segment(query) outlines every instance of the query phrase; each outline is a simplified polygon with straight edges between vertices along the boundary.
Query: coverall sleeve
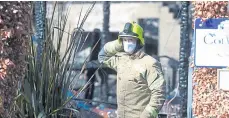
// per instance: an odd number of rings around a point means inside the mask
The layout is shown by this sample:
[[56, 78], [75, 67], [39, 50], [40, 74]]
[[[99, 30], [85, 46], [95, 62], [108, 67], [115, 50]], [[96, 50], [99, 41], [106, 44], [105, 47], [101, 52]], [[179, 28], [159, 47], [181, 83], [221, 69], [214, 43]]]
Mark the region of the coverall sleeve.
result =
[[98, 61], [103, 64], [103, 66], [111, 68], [115, 70], [117, 70], [117, 63], [119, 58], [118, 57], [117, 55], [116, 57], [116, 53], [120, 52], [121, 50], [122, 52], [122, 43], [121, 43], [117, 40], [116, 40], [106, 43], [99, 53], [98, 57]]
[[165, 99], [165, 87], [166, 87], [164, 78], [161, 66], [162, 65], [158, 62], [157, 62], [152, 65], [148, 66], [148, 68], [146, 72], [146, 77], [149, 89], [151, 90], [151, 96], [150, 101], [146, 107], [145, 108], [141, 115], [141, 118], [157, 118], [159, 111], [162, 107], [164, 103]]

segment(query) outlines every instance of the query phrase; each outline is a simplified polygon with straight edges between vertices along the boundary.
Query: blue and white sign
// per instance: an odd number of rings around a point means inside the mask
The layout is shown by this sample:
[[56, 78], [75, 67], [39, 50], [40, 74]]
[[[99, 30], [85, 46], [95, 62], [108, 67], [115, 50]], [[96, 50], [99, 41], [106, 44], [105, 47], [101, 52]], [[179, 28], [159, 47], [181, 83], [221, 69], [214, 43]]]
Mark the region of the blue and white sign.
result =
[[225, 19], [209, 19], [203, 23], [200, 18], [195, 21], [195, 61], [194, 59], [195, 66], [200, 67], [228, 67], [229, 65], [229, 19]]

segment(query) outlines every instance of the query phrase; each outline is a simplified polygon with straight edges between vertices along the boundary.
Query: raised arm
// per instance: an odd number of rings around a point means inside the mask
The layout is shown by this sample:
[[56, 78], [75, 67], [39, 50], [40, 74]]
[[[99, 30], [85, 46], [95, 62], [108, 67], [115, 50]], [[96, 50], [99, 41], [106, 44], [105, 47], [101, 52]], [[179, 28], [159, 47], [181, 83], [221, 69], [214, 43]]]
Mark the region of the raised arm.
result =
[[104, 46], [100, 51], [98, 56], [98, 60], [99, 62], [104, 64], [106, 66], [110, 68], [112, 68], [116, 70], [117, 68], [116, 69], [116, 64], [118, 60], [118, 58], [115, 54], [123, 50], [123, 48], [122, 43], [117, 40], [115, 40], [110, 42], [109, 42], [104, 45]]

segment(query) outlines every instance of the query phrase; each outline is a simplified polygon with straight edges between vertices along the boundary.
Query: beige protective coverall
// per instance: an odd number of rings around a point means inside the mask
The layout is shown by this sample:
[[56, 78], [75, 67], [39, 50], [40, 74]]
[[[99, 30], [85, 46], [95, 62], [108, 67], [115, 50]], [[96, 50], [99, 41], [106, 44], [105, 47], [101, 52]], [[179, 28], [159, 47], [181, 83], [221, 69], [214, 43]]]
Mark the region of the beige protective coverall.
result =
[[100, 52], [98, 58], [99, 62], [102, 63], [108, 67], [115, 69], [117, 72], [117, 88], [118, 118], [156, 118], [160, 109], [164, 103], [165, 99], [165, 81], [163, 77], [162, 68], [161, 70], [161, 65], [157, 60], [146, 54], [141, 50], [132, 55], [128, 55], [124, 52], [121, 52], [122, 48], [122, 43], [118, 42], [118, 40], [117, 40], [106, 43], [102, 50]]

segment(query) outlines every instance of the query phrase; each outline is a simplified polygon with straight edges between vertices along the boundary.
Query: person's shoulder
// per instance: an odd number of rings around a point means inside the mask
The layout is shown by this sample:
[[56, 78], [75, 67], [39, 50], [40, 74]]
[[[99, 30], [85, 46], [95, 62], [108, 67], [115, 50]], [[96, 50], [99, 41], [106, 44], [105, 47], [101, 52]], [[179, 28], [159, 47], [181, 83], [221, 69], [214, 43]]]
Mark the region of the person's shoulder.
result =
[[153, 65], [159, 63], [160, 63], [157, 57], [148, 55], [147, 53], [143, 58], [143, 62], [148, 65]]

